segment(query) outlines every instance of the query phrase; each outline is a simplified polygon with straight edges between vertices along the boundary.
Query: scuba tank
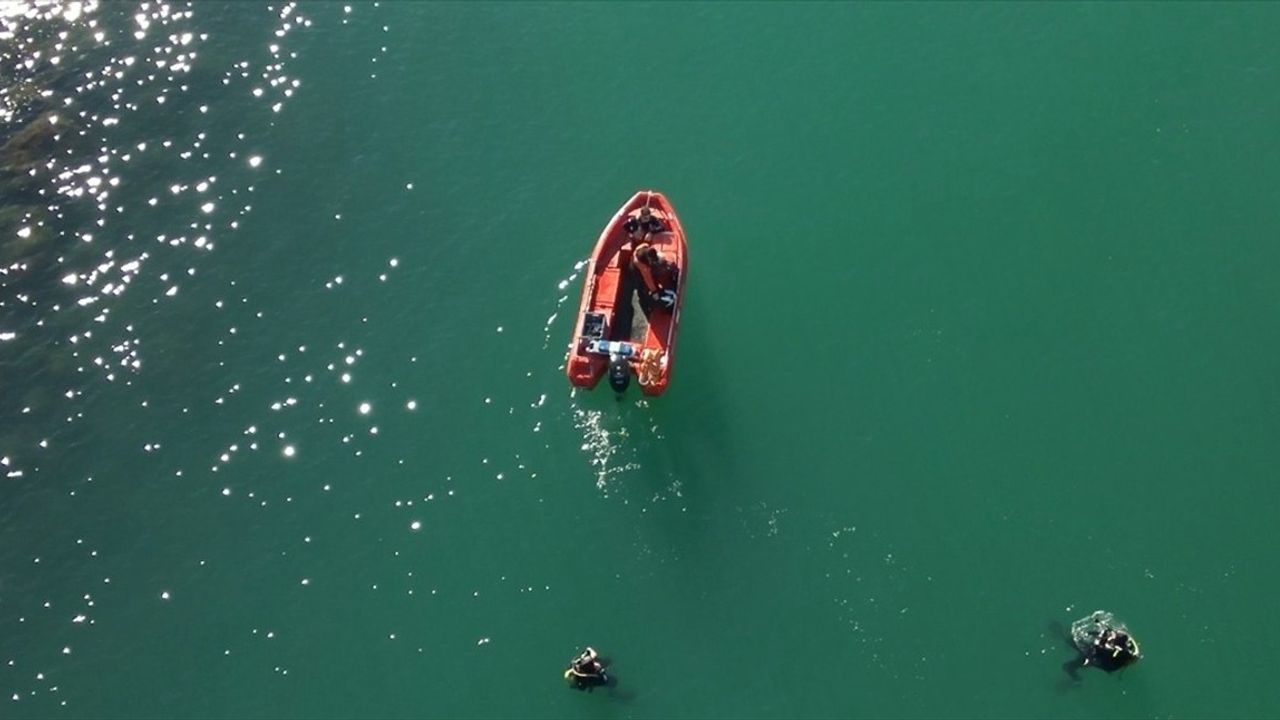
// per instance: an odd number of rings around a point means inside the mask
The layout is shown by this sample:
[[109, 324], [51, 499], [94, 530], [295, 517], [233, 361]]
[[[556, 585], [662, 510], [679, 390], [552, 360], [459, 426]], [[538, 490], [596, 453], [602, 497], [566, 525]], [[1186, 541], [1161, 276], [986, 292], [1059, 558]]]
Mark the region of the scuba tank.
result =
[[612, 354], [610, 358], [608, 369], [608, 375], [609, 383], [612, 389], [619, 394], [623, 393], [628, 389], [631, 378], [631, 369], [628, 359], [618, 354]]

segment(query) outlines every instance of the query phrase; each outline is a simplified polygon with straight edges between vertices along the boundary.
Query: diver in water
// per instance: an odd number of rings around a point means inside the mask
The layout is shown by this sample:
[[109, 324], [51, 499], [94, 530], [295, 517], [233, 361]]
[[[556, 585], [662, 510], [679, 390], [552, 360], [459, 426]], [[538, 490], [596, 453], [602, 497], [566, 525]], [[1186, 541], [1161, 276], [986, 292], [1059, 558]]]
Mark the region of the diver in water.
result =
[[595, 687], [606, 685], [609, 679], [605, 671], [605, 667], [598, 654], [593, 648], [587, 647], [581, 654], [572, 660], [564, 675], [565, 679], [571, 683], [579, 690], [590, 690]]
[[1097, 611], [1086, 618], [1076, 621], [1071, 628], [1070, 640], [1079, 653], [1078, 657], [1064, 665], [1064, 669], [1073, 679], [1078, 680], [1077, 670], [1082, 667], [1097, 667], [1108, 673], [1123, 669], [1140, 659], [1141, 653], [1138, 643], [1122, 623], [1118, 623], [1109, 612]]
[[1112, 628], [1108, 630], [1105, 634], [1095, 637], [1092, 653], [1084, 659], [1083, 665], [1095, 665], [1109, 672], [1119, 669], [1136, 661], [1140, 656], [1140, 650], [1136, 642], [1126, 631]]

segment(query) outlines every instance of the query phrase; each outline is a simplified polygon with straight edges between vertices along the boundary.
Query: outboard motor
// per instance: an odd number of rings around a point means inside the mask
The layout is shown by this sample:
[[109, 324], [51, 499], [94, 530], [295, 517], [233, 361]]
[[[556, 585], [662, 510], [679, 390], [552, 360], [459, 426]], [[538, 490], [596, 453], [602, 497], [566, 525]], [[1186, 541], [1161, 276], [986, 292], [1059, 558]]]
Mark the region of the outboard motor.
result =
[[627, 359], [617, 354], [610, 355], [608, 371], [609, 383], [613, 390], [619, 394], [623, 393], [628, 389], [631, 378], [631, 369]]

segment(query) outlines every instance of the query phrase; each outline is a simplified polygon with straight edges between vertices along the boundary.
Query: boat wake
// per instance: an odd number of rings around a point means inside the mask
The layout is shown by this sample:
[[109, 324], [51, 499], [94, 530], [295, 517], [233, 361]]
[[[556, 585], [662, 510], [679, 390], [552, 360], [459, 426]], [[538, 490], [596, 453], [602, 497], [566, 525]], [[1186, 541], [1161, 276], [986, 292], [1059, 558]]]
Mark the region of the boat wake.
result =
[[[580, 450], [586, 458], [598, 490], [606, 496], [617, 494], [624, 489], [621, 479], [642, 469], [641, 458], [650, 442], [664, 440], [663, 432], [650, 416], [650, 401], [643, 397], [633, 397], [615, 402], [610, 391], [603, 386], [594, 392], [571, 387], [569, 394], [569, 416], [577, 434], [581, 437]], [[571, 272], [557, 284], [558, 293], [554, 310], [544, 324], [543, 350], [550, 350], [554, 338], [563, 338], [571, 334], [564, 321], [572, 316], [561, 313], [561, 308], [573, 295], [572, 289], [588, 265], [588, 259], [575, 262]], [[678, 480], [660, 494], [664, 497], [680, 497], [681, 489]], [[566, 344], [564, 354], [556, 356], [562, 374], [568, 355]], [[547, 402], [545, 393], [533, 409], [537, 411]], [[543, 429], [543, 421], [538, 421], [533, 428], [536, 433]], [[636, 416], [632, 410], [639, 410], [641, 414]], [[563, 374], [556, 380], [563, 382]]]
[[[586, 455], [595, 478], [596, 487], [608, 495], [615, 477], [637, 469], [641, 466], [634, 459], [635, 450], [627, 445], [628, 432], [617, 414], [583, 406], [587, 396], [576, 389], [570, 388], [570, 408], [573, 425], [582, 438], [580, 449]], [[558, 294], [554, 309], [544, 324], [543, 351], [551, 347], [553, 334], [559, 337], [567, 335], [567, 329], [557, 327], [562, 307], [572, 296], [571, 288], [588, 265], [587, 258], [575, 262], [571, 272], [557, 283]], [[567, 345], [565, 354], [559, 357], [559, 372], [563, 373], [567, 354]], [[539, 422], [534, 431], [542, 429]]]
[[575, 406], [572, 411], [575, 428], [583, 435], [581, 449], [587, 456], [595, 477], [597, 489], [608, 495], [615, 480], [623, 474], [638, 470], [641, 466], [635, 457], [635, 448], [629, 444], [629, 433], [616, 414], [607, 414], [603, 411]]

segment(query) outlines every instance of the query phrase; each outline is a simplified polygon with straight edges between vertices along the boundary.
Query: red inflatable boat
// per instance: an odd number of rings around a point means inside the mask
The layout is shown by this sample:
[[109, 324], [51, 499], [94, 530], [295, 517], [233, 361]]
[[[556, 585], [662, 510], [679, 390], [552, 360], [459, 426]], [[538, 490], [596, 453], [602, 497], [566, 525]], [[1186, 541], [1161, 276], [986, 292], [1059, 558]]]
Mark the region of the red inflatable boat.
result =
[[645, 395], [659, 396], [667, 389], [674, 359], [675, 344], [687, 276], [687, 251], [685, 233], [669, 201], [660, 192], [640, 191], [613, 216], [600, 235], [585, 274], [582, 298], [565, 369], [572, 385], [591, 389], [607, 374], [614, 391], [624, 392], [634, 376]]

